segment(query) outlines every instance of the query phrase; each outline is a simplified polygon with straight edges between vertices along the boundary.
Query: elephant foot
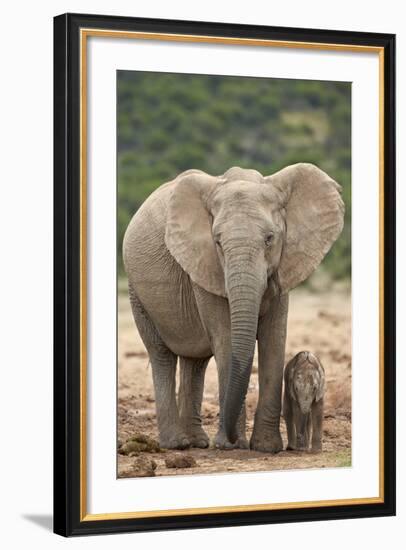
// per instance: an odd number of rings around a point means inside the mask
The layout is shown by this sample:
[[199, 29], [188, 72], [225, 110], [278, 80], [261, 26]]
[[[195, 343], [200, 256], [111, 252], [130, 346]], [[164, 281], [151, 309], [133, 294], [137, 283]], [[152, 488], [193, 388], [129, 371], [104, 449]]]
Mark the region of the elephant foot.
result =
[[224, 431], [220, 430], [216, 435], [213, 441], [213, 447], [219, 449], [223, 450], [242, 449], [249, 449], [249, 444], [245, 436], [239, 436], [236, 442], [232, 443], [228, 440], [226, 435]]
[[308, 444], [305, 439], [306, 438], [300, 437], [297, 438], [296, 450], [299, 451], [303, 452], [308, 450]]
[[182, 432], [178, 432], [180, 433], [164, 435], [159, 438], [160, 447], [166, 449], [179, 449], [181, 450], [189, 448], [191, 446], [191, 442], [187, 435]]
[[248, 440], [244, 437], [240, 438], [239, 437], [236, 443], [236, 447], [234, 448], [244, 449], [248, 450], [249, 448], [249, 444]]
[[262, 437], [255, 435], [251, 436], [250, 447], [251, 449], [256, 451], [263, 452], [271, 453], [275, 454], [283, 450], [283, 444], [282, 439], [280, 433], [272, 435], [267, 435], [266, 437]]
[[203, 449], [209, 447], [209, 442], [210, 444], [209, 438], [205, 431], [202, 429], [200, 429], [187, 434], [190, 442], [191, 447], [201, 448]]

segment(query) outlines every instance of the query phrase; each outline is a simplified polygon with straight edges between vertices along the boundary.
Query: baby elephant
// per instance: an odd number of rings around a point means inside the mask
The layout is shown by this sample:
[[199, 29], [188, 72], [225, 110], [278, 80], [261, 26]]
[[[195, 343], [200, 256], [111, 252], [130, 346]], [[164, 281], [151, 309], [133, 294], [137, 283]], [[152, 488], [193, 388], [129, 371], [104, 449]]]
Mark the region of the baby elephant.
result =
[[287, 450], [308, 450], [311, 431], [311, 448], [312, 452], [322, 451], [322, 437], [323, 405], [325, 389], [325, 374], [324, 369], [317, 357], [310, 352], [302, 351], [295, 356], [286, 366], [284, 376], [285, 386], [284, 390], [283, 411], [288, 433], [288, 443]]

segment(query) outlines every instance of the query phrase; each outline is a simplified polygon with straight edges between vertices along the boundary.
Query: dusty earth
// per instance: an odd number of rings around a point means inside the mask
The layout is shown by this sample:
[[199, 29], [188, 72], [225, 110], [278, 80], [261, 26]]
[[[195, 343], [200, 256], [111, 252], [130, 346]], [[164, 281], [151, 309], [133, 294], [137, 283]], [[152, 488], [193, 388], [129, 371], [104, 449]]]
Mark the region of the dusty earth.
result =
[[[156, 476], [291, 469], [306, 468], [341, 467], [351, 465], [351, 301], [349, 287], [345, 285], [336, 285], [333, 290], [314, 292], [302, 289], [291, 292], [290, 303], [286, 362], [300, 350], [308, 350], [318, 355], [326, 371], [327, 388], [326, 392], [323, 437], [323, 453], [317, 453], [284, 451], [276, 455], [246, 450], [189, 449], [185, 451], [168, 451], [160, 453], [139, 453], [138, 457], [118, 455], [118, 477], [138, 477], [134, 462], [147, 458], [155, 460], [154, 472]], [[124, 284], [120, 283], [118, 305], [118, 438], [119, 445], [135, 434], [140, 433], [158, 439], [151, 368], [148, 356], [134, 324]], [[215, 435], [218, 423], [218, 398], [216, 365], [212, 358], [207, 369], [202, 409], [203, 427], [211, 438]], [[257, 357], [255, 356], [247, 400], [247, 432], [248, 438], [252, 431], [258, 391]], [[186, 454], [193, 457], [197, 465], [190, 468], [166, 468], [165, 461]], [[285, 447], [287, 442], [285, 424], [281, 417], [281, 430]]]

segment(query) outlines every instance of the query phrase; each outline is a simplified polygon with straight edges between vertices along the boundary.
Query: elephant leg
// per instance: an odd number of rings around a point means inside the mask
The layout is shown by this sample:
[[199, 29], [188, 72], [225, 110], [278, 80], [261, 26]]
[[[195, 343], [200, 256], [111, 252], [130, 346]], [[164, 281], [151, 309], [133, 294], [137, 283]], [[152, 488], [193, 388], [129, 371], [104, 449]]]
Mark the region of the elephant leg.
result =
[[280, 419], [282, 395], [283, 367], [284, 369], [286, 336], [288, 305], [288, 295], [274, 297], [266, 314], [260, 318], [258, 328], [258, 363], [259, 385], [259, 396], [253, 431], [250, 443], [250, 447], [255, 450], [275, 453], [283, 450], [283, 445], [280, 430]]
[[180, 380], [178, 398], [180, 421], [184, 431], [191, 444], [192, 447], [205, 448], [209, 446], [209, 437], [202, 428], [201, 409], [204, 385], [204, 380], [206, 369], [209, 359], [197, 359], [180, 357]]
[[288, 440], [287, 446], [287, 450], [294, 450], [296, 446], [296, 434], [295, 425], [293, 417], [292, 405], [290, 396], [285, 393], [283, 404], [283, 412], [284, 418], [286, 425]]
[[312, 424], [312, 443], [311, 448], [312, 452], [318, 452], [322, 451], [322, 435], [323, 413], [323, 398], [320, 401], [313, 403], [311, 412]]
[[312, 430], [312, 416], [311, 411], [308, 415], [307, 425], [306, 429], [306, 433], [308, 444], [309, 445], [311, 440]]
[[174, 448], [183, 449], [189, 447], [190, 443], [181, 425], [176, 400], [176, 372], [177, 356], [170, 351], [163, 341], [132, 288], [129, 285], [129, 292], [133, 315], [141, 337], [148, 352], [152, 368], [160, 446], [164, 448]]

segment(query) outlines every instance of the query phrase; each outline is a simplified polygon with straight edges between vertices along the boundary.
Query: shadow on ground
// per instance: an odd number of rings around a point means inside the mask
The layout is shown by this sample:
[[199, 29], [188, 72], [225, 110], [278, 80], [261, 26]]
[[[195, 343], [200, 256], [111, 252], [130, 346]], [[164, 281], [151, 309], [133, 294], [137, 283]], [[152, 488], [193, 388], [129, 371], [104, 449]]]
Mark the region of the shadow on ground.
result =
[[26, 520], [30, 521], [31, 522], [48, 531], [53, 531], [53, 516], [49, 514], [24, 514], [22, 517]]

